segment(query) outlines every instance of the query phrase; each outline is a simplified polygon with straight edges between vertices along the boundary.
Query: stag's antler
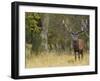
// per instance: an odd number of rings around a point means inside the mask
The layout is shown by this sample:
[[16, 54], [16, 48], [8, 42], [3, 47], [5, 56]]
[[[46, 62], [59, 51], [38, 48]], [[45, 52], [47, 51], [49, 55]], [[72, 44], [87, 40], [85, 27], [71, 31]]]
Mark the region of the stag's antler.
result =
[[87, 20], [82, 19], [81, 24], [81, 30], [76, 32], [73, 32], [71, 28], [71, 27], [68, 26], [68, 22], [67, 20], [65, 24], [65, 20], [63, 18], [62, 23], [64, 26], [65, 27], [66, 27], [67, 32], [68, 32], [73, 35], [75, 36], [76, 34], [78, 36], [80, 33], [85, 32], [87, 36], [88, 38], [89, 36], [87, 32], [88, 32], [88, 20], [86, 19]]

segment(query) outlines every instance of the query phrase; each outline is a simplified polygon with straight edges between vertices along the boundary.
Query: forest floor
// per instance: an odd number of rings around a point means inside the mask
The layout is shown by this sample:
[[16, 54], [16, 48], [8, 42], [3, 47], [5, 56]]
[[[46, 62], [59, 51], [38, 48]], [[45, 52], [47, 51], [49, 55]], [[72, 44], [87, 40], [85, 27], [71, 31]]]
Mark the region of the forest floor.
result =
[[44, 67], [53, 67], [68, 66], [78, 66], [89, 65], [89, 54], [85, 53], [84, 54], [84, 58], [80, 60], [77, 59], [76, 62], [74, 56], [75, 55], [66, 53], [58, 54], [52, 53], [48, 52], [50, 53], [42, 53], [38, 55], [33, 54], [27, 57], [26, 55], [25, 62], [25, 67], [28, 68]]

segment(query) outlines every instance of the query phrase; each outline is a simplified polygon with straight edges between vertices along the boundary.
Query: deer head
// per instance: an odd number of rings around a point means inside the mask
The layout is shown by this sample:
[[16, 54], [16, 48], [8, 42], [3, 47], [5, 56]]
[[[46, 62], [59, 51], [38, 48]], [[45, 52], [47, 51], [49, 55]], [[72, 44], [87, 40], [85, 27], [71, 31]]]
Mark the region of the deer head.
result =
[[[79, 34], [83, 32], [84, 31], [84, 27], [82, 23], [81, 30], [76, 32], [75, 31], [71, 31], [73, 30], [69, 27], [68, 28], [68, 23], [67, 22], [65, 23], [64, 19], [62, 22], [64, 26], [65, 28], [66, 26], [67, 32], [69, 32], [71, 34], [72, 40], [78, 40], [79, 36]], [[82, 22], [83, 24], [83, 21]]]

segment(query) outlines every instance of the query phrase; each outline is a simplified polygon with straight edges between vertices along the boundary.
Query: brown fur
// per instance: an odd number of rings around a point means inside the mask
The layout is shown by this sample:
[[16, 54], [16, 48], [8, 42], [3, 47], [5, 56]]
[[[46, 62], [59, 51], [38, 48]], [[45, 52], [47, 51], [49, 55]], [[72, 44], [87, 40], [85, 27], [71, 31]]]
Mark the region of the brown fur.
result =
[[77, 56], [79, 60], [83, 58], [83, 53], [84, 45], [84, 41], [81, 39], [77, 39], [79, 40], [75, 40], [73, 41], [73, 45], [75, 56], [75, 61], [77, 58]]

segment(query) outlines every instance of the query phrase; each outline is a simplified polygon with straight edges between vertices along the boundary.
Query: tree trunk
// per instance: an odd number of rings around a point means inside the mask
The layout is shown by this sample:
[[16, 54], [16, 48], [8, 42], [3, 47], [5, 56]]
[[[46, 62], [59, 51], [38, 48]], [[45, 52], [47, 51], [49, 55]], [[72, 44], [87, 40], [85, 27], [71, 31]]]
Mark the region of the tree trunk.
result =
[[48, 49], [48, 31], [49, 19], [49, 14], [44, 14], [42, 20], [43, 20], [42, 23], [42, 33], [41, 31], [42, 43], [43, 51], [46, 51], [47, 53]]

